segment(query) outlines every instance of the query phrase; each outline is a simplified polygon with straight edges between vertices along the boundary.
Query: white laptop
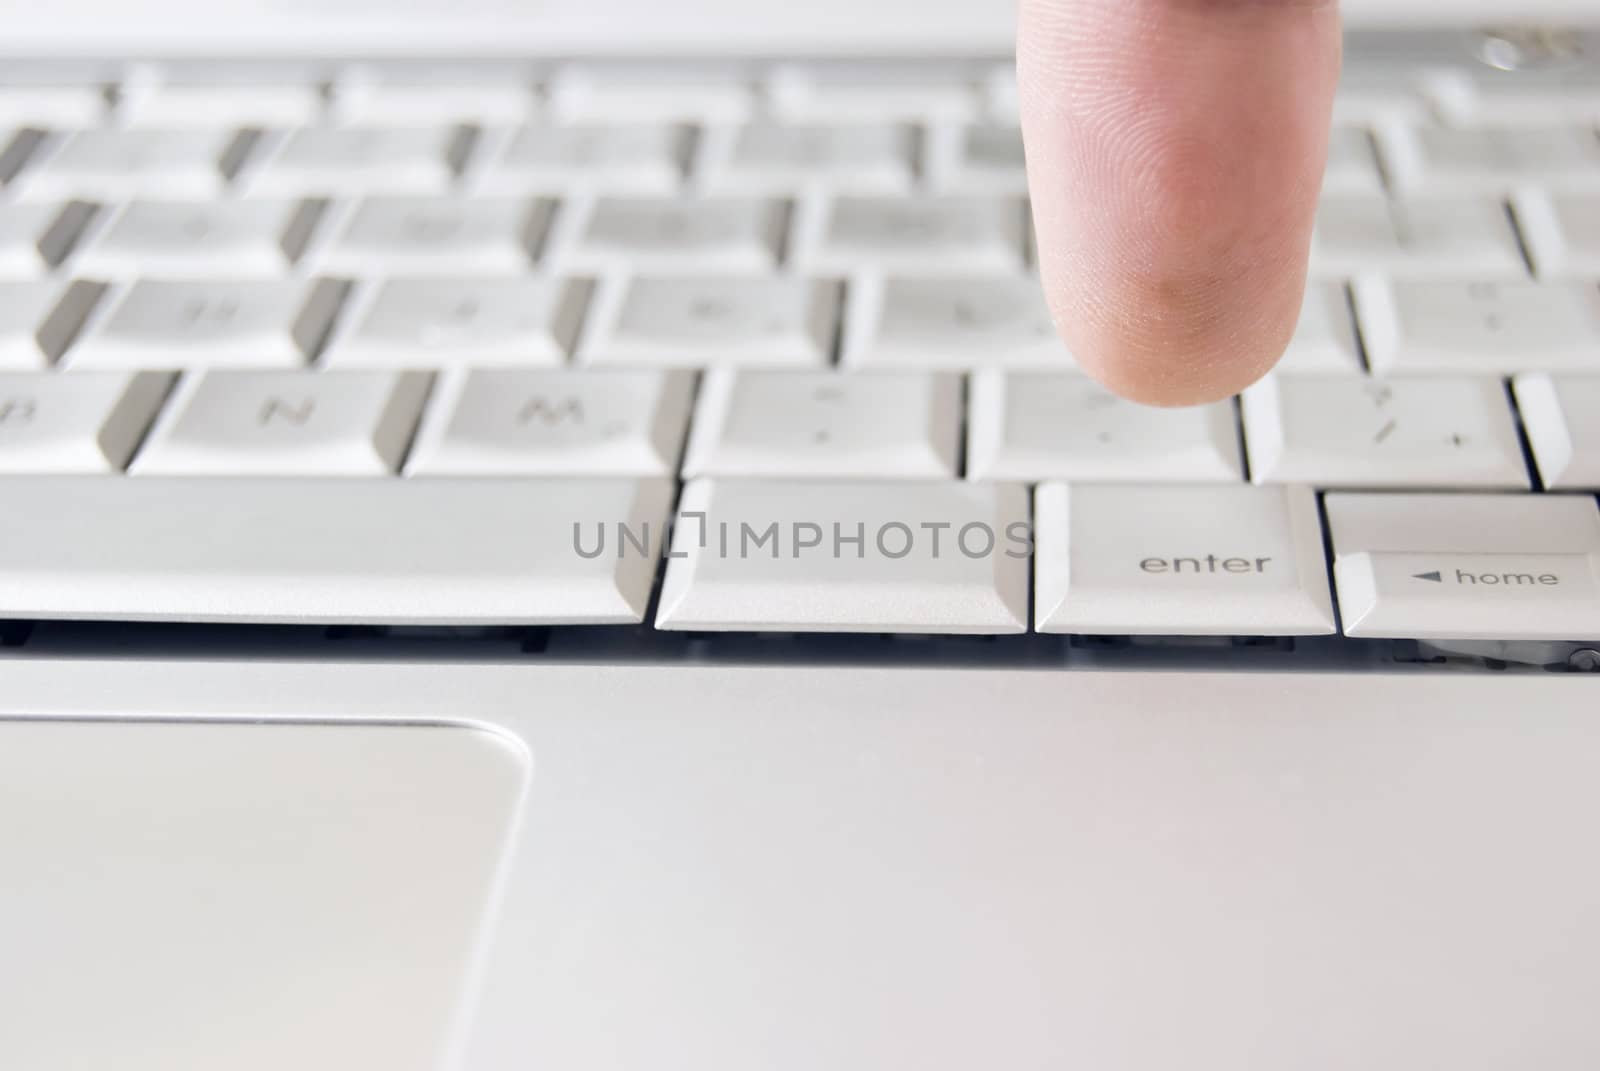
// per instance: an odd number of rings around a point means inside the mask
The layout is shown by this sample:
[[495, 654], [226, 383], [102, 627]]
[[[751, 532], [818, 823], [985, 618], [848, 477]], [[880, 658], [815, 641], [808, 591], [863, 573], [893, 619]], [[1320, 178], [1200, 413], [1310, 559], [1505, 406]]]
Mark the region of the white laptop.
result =
[[64, 1], [0, 6], [0, 1067], [10, 1071], [969, 1071], [974, 1068], [1121, 1071], [1593, 1071], [1600, 1063], [1600, 299], [1600, 22], [1589, 0], [1348, 0], [1349, 49], [1302, 324], [1279, 370], [1229, 403], [1160, 412], [1117, 400], [1077, 372], [1038, 288], [1011, 64], [1013, 11], [1000, 0]]

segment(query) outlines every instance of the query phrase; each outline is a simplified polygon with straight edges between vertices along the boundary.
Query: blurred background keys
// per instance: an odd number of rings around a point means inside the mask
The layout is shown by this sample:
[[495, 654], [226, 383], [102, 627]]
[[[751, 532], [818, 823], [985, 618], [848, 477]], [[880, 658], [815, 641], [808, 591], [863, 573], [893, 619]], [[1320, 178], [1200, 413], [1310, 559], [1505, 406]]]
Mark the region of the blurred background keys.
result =
[[675, 476], [688, 424], [694, 384], [691, 372], [658, 370], [600, 371], [482, 369], [449, 374], [440, 386], [406, 470], [420, 476], [500, 475]]
[[228, 371], [192, 373], [186, 378], [132, 468], [134, 474], [177, 475], [377, 476], [396, 472], [408, 445], [429, 386], [429, 375], [416, 372], [244, 372]]
[[549, 257], [565, 271], [582, 273], [705, 274], [762, 275], [776, 270], [789, 216], [784, 205], [776, 201], [740, 198], [671, 199], [606, 197], [584, 204], [567, 203], [574, 222], [571, 236], [555, 242]]
[[49, 273], [61, 263], [67, 252], [95, 211], [93, 206], [84, 202], [44, 202], [0, 203], [0, 279], [30, 279]]
[[409, 367], [565, 364], [573, 349], [592, 288], [586, 283], [529, 275], [502, 277], [417, 277], [362, 283], [353, 297], [321, 359], [329, 367]]
[[494, 151], [479, 181], [483, 192], [509, 194], [548, 194], [599, 193], [623, 196], [672, 196], [682, 188], [690, 149], [689, 129], [666, 123], [619, 123], [602, 125], [578, 122], [569, 125], [539, 124], [518, 127], [504, 138], [499, 150]]
[[270, 134], [257, 162], [252, 164], [246, 184], [251, 195], [331, 198], [343, 195], [440, 195], [450, 191], [471, 147], [474, 137], [468, 128], [441, 124], [433, 126], [308, 126]]
[[1600, 285], [1588, 284], [1537, 283], [1530, 281], [1479, 282], [1368, 278], [1356, 281], [1355, 290], [1369, 362], [1375, 375], [1444, 374], [1479, 374], [1505, 377], [1523, 371], [1600, 371]]
[[984, 368], [1028, 368], [1062, 371], [1076, 368], [1061, 340], [1037, 281], [1024, 275], [923, 277], [859, 273], [852, 283], [842, 357], [845, 367], [968, 370]]
[[134, 197], [216, 197], [223, 192], [254, 145], [254, 135], [225, 127], [159, 130], [106, 128], [47, 133], [13, 183], [22, 200], [116, 200]]
[[819, 189], [842, 193], [873, 194], [908, 194], [914, 182], [917, 141], [914, 127], [898, 123], [782, 124], [759, 120], [736, 128], [709, 132], [702, 181], [709, 192], [769, 195], [793, 195]]
[[826, 202], [808, 204], [797, 223], [795, 263], [808, 271], [830, 274], [873, 270], [912, 275], [1018, 274], [1023, 270], [1024, 212], [1020, 201], [1013, 198], [958, 197], [926, 197], [902, 198], [839, 197]]
[[385, 196], [364, 199], [340, 219], [328, 244], [320, 251], [318, 263], [321, 270], [344, 275], [406, 275], [445, 273], [486, 275], [526, 273], [544, 240], [553, 210], [548, 201], [510, 198], [449, 198]]
[[331, 280], [240, 281], [141, 279], [109, 295], [65, 360], [68, 367], [158, 367], [228, 365], [236, 367], [279, 367], [304, 365], [325, 335], [344, 296], [345, 284]]
[[580, 351], [580, 363], [592, 365], [691, 367], [742, 365], [767, 367], [817, 367], [829, 364], [839, 312], [840, 292], [837, 284], [788, 275], [755, 278], [693, 277], [676, 278], [642, 277], [613, 279], [599, 287]]
[[1535, 189], [1521, 192], [1515, 200], [1517, 218], [1538, 275], [1544, 279], [1582, 279], [1591, 282], [1600, 276], [1600, 193], [1562, 193]]
[[0, 372], [0, 474], [102, 474], [122, 472], [163, 402], [174, 376], [169, 373], [147, 372], [76, 373], [72, 375]]
[[122, 205], [103, 207], [72, 257], [74, 271], [94, 277], [122, 278], [141, 274], [175, 276], [209, 274], [233, 277], [274, 277], [288, 274], [300, 257], [323, 210], [321, 203], [286, 200], [168, 200], [138, 199]]
[[1529, 274], [1518, 237], [1504, 203], [1491, 197], [1427, 195], [1392, 201], [1380, 195], [1329, 194], [1323, 197], [1317, 216], [1311, 256], [1312, 278], [1341, 279], [1373, 272], [1448, 279], [1523, 279]]
[[0, 369], [46, 369], [63, 355], [101, 296], [102, 287], [86, 283], [64, 283], [50, 278], [23, 282], [0, 281]]

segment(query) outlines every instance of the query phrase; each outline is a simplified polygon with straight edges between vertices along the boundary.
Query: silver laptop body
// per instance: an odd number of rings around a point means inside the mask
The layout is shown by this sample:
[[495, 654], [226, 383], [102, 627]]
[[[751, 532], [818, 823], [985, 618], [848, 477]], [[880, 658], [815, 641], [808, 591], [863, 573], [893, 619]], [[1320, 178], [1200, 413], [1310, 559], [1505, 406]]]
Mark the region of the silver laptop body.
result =
[[1159, 414], [1112, 399], [1075, 372], [1039, 297], [1010, 62], [1013, 11], [988, 0], [279, 2], [0, 4], [0, 871], [0, 1068], [20, 1071], [262, 1069], [425, 1071], [965, 1071], [969, 1069], [1590, 1071], [1600, 1064], [1600, 776], [1600, 42], [1591, 3], [1347, 2], [1349, 51], [1303, 324], [1279, 372], [1234, 402]]

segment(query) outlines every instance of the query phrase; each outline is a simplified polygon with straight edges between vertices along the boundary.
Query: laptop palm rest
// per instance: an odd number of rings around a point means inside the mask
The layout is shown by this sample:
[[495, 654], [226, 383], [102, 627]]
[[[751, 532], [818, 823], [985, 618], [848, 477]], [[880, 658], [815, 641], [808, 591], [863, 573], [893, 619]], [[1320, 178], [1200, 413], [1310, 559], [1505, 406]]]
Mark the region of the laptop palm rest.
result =
[[243, 1071], [319, 1068], [432, 1069], [459, 1043], [472, 972], [531, 767], [518, 742], [492, 731], [443, 725], [97, 722], [0, 719], [0, 1005], [0, 1067], [46, 1071], [101, 1067], [132, 1071], [220, 1068]]

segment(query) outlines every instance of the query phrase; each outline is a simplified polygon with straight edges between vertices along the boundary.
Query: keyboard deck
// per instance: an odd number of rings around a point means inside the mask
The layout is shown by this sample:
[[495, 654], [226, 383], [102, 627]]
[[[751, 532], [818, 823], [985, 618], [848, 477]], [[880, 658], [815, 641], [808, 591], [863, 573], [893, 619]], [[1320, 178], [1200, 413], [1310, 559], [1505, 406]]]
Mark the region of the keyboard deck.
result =
[[1236, 400], [1188, 410], [1152, 410], [1118, 400], [1081, 375], [1056, 335], [1036, 278], [1013, 79], [999, 63], [560, 65], [546, 69], [336, 67], [291, 77], [246, 69], [139, 68], [114, 78], [31, 78], [0, 85], [0, 545], [0, 620], [459, 627], [641, 626], [660, 632], [1199, 638], [1221, 642], [1425, 641], [1427, 649], [1587, 667], [1600, 625], [1600, 65], [1512, 74], [1449, 56], [1353, 66], [1341, 97], [1302, 323], [1279, 370]]

